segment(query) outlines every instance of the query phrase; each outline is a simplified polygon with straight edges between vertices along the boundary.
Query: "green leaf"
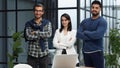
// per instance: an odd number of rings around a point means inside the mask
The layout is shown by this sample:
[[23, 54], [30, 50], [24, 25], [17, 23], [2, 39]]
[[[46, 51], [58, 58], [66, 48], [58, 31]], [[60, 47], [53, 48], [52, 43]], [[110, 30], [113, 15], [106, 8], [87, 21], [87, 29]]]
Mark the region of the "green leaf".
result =
[[118, 59], [120, 56], [120, 34], [118, 29], [111, 29], [109, 33], [109, 45], [110, 49], [108, 50], [110, 51], [109, 54], [105, 54], [105, 62], [106, 66], [115, 66], [115, 67], [119, 66], [118, 63]]
[[13, 41], [12, 45], [11, 43], [12, 47], [12, 54], [8, 53], [8, 57], [9, 59], [8, 64], [9, 68], [13, 68], [13, 60], [17, 58], [18, 58], [19, 54], [23, 52], [23, 50], [21, 46], [21, 40], [23, 31], [19, 32], [17, 32], [13, 33], [12, 37]]
[[8, 53], [7, 56], [8, 54], [9, 60], [9, 61], [13, 61], [14, 58], [12, 57], [14, 56]]
[[9, 68], [13, 68], [13, 64], [14, 66], [13, 62], [8, 62], [8, 66]]
[[18, 39], [15, 43], [14, 41], [13, 47], [13, 51], [17, 50], [15, 49], [19, 47], [20, 47], [21, 43], [20, 39], [19, 41]]
[[21, 33], [20, 32], [16, 32], [12, 35], [13, 41], [15, 41], [20, 38]]

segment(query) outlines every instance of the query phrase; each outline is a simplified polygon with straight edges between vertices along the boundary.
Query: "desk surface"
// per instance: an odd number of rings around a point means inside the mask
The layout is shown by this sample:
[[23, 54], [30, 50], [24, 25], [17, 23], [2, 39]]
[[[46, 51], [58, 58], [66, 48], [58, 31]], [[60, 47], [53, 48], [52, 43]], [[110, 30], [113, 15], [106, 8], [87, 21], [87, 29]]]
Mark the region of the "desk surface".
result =
[[93, 67], [87, 67], [82, 66], [78, 67], [75, 68], [95, 68]]

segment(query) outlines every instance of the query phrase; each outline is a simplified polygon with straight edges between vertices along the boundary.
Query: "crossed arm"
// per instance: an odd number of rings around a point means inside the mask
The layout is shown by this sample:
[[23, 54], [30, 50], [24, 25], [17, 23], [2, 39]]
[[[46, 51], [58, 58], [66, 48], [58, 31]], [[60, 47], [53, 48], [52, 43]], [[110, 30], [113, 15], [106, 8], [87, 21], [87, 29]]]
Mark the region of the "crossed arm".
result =
[[59, 30], [56, 30], [55, 35], [53, 39], [53, 46], [58, 49], [63, 49], [72, 48], [70, 47], [74, 46], [75, 40], [76, 42], [76, 36], [75, 38], [76, 32], [75, 31], [71, 33], [69, 38], [67, 39], [66, 43], [61, 42], [60, 39], [60, 35]]
[[51, 37], [52, 33], [52, 29], [50, 21], [49, 23], [44, 26], [44, 31], [37, 30], [35, 31], [30, 27], [26, 27], [26, 31], [27, 39], [32, 40], [42, 38], [46, 38]]

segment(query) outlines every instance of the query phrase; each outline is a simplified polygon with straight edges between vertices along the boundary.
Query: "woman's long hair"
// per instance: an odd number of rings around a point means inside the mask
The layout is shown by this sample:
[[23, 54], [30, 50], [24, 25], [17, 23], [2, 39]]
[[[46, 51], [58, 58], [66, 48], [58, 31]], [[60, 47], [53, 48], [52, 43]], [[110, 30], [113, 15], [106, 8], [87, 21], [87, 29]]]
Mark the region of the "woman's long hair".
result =
[[69, 20], [67, 31], [71, 31], [72, 27], [71, 23], [71, 19], [69, 15], [67, 13], [63, 13], [65, 14], [61, 15], [61, 25], [60, 32], [63, 30], [64, 26], [62, 24], [62, 17], [64, 17], [68, 20]]

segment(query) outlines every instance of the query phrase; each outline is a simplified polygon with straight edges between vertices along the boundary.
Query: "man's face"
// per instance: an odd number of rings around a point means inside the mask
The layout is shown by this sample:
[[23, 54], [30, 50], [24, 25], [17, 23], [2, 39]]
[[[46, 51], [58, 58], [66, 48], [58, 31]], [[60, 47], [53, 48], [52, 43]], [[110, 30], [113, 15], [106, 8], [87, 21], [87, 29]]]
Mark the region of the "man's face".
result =
[[44, 13], [44, 12], [42, 7], [35, 7], [34, 14], [35, 18], [37, 18], [37, 19], [41, 18]]
[[91, 12], [93, 16], [98, 16], [100, 12], [101, 9], [99, 5], [97, 4], [93, 4], [91, 7]]

